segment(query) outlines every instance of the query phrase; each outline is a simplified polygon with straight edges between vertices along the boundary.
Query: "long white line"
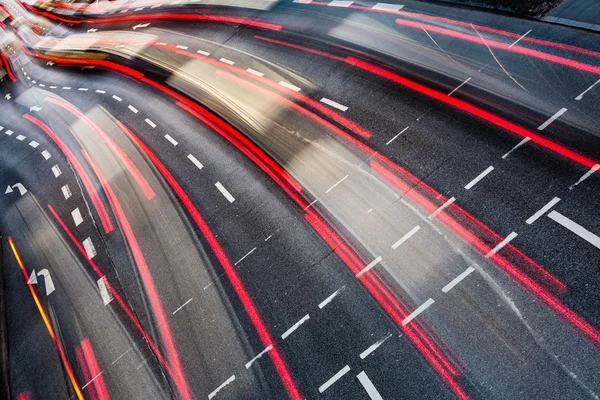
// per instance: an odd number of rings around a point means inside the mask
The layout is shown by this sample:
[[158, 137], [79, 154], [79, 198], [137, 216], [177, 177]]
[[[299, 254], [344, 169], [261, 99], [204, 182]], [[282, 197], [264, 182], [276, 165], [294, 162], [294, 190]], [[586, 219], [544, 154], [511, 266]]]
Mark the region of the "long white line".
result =
[[361, 371], [357, 376], [357, 377], [370, 398], [372, 400], [383, 400], [382, 396], [380, 394], [371, 381], [365, 372], [366, 371]]
[[521, 36], [514, 42], [509, 46], [507, 47], [509, 48], [513, 47], [516, 44], [531, 32], [532, 31], [530, 28], [530, 30], [526, 32], [526, 33]]
[[596, 247], [600, 250], [600, 237], [591, 232], [582, 226], [573, 221], [559, 213], [555, 211], [551, 211], [548, 216], [550, 218], [561, 225]]
[[219, 391], [229, 384], [235, 380], [235, 375], [233, 375], [229, 378], [218, 387], [212, 392], [208, 395], [208, 399], [212, 399], [215, 395], [216, 396]]
[[335, 383], [338, 380], [348, 372], [350, 371], [350, 367], [347, 365], [344, 367], [328, 380], [323, 384], [319, 387], [319, 392], [322, 393]]
[[400, 132], [392, 138], [385, 144], [388, 145], [392, 142], [404, 132], [409, 128], [408, 126], [405, 128]]
[[319, 309], [322, 309], [334, 299], [344, 288], [345, 287], [342, 287], [329, 296], [318, 305]]
[[435, 302], [432, 298], [430, 298], [420, 306], [404, 319], [403, 318], [402, 325], [406, 325], [424, 311]]
[[328, 193], [341, 183], [349, 176], [347, 175], [344, 176], [344, 177], [337, 182], [327, 190], [326, 191], [325, 193], [327, 194]]
[[431, 220], [437, 217], [442, 211], [450, 205], [456, 200], [455, 197], [452, 197], [449, 199], [441, 206], [431, 214], [427, 218]]
[[336, 0], [332, 0], [328, 5], [328, 6], [341, 7], [349, 7], [353, 2], [354, 1]]
[[320, 101], [325, 104], [329, 105], [344, 112], [348, 109], [348, 107], [334, 101], [326, 98], [322, 98]]
[[492, 256], [502, 249], [505, 246], [513, 240], [518, 234], [515, 232], [511, 232], [510, 234], [499, 243], [484, 256], [488, 258]]
[[588, 88], [575, 98], [575, 100], [581, 100], [585, 94], [593, 88], [600, 83], [600, 79], [597, 81]]
[[558, 203], [561, 199], [557, 197], [555, 197], [551, 200], [539, 210], [528, 219], [525, 221], [529, 225], [536, 221], [538, 219], [554, 206], [554, 205]]
[[215, 185], [217, 188], [226, 199], [231, 203], [232, 203], [236, 200], [235, 199], [231, 194], [220, 182], [216, 182]]
[[562, 115], [567, 111], [567, 108], [562, 108], [558, 111], [546, 121], [537, 128], [537, 129], [541, 131], [551, 124]]
[[451, 92], [447, 94], [447, 96], [451, 96], [454, 93], [473, 78], [469, 77], [458, 86], [451, 91]]
[[382, 257], [380, 256], [378, 256], [366, 266], [359, 272], [356, 275], [357, 278], [367, 272], [379, 263], [382, 259]]
[[472, 267], [469, 267], [441, 289], [445, 294], [449, 291], [459, 283], [465, 278], [473, 272], [476, 270]]
[[404, 5], [396, 4], [381, 3], [377, 3], [371, 8], [375, 10], [392, 11], [398, 11], [404, 7]]
[[389, 333], [385, 337], [379, 340], [370, 346], [360, 354], [360, 358], [363, 359], [370, 355], [372, 353], [386, 341], [386, 340], [392, 336], [392, 335], [393, 334]]
[[418, 231], [420, 230], [420, 225], [419, 227], [418, 225], [413, 228], [406, 234], [392, 245], [391, 247], [395, 250], [413, 235]]
[[289, 336], [305, 322], [310, 319], [310, 318], [309, 314], [307, 314], [303, 317], [282, 334], [280, 338], [285, 339]]
[[481, 173], [471, 181], [463, 188], [467, 190], [468, 190], [472, 188], [474, 186], [492, 171], [494, 170], [494, 166], [489, 166], [488, 168]]

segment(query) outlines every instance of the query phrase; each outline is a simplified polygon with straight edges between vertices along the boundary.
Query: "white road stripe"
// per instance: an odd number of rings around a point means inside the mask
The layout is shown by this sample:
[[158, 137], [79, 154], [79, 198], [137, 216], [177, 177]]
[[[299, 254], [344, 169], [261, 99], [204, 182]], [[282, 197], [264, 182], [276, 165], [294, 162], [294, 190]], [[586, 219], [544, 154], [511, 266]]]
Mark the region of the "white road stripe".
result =
[[45, 84], [40, 83], [39, 86], [41, 87], [45, 87]]
[[198, 169], [202, 169], [203, 168], [203, 164], [195, 157], [191, 154], [190, 153], [187, 157]]
[[62, 87], [63, 90], [69, 90], [72, 88], [70, 87]]
[[93, 259], [96, 255], [97, 254], [93, 243], [91, 239], [92, 238], [87, 237], [82, 243], [84, 248], [86, 252], [86, 254], [89, 260]]
[[46, 150], [42, 151], [41, 153], [45, 160], [47, 160], [51, 158], [51, 154]]
[[16, 138], [17, 140], [22, 141], [27, 138], [23, 135], [18, 135]]
[[193, 297], [191, 298], [184, 303], [174, 311], [173, 312], [172, 314], [174, 315], [178, 312], [184, 307], [188, 304], [193, 300]]
[[309, 4], [313, 1], [311, 0], [295, 0], [292, 2], [296, 3], [305, 4]]
[[11, 130], [7, 130], [6, 129], [5, 134], [9, 136], [13, 135], [14, 132]]
[[488, 258], [492, 256], [502, 249], [505, 245], [509, 243], [517, 236], [517, 232], [511, 232], [510, 234], [499, 243], [484, 256]]
[[198, 50], [196, 53], [200, 54], [204, 56], [209, 56], [210, 54], [211, 53], [202, 50]]
[[420, 225], [419, 227], [418, 225], [413, 228], [406, 234], [391, 246], [394, 250], [398, 248], [401, 245], [413, 235], [418, 231], [420, 230]]
[[392, 142], [403, 133], [409, 128], [408, 126], [405, 128], [400, 132], [392, 138], [385, 144], [388, 145]]
[[48, 88], [53, 89], [57, 89], [57, 86], [51, 86]]
[[383, 400], [382, 396], [380, 394], [364, 371], [361, 371], [357, 376], [357, 377], [370, 398], [372, 400]]
[[112, 98], [120, 102], [122, 101], [122, 98], [119, 97], [115, 95], [113, 95]]
[[280, 81], [279, 84], [280, 85], [287, 88], [292, 90], [298, 92], [302, 89], [290, 83], [284, 81]]
[[225, 63], [229, 65], [234, 65], [235, 62], [227, 59], [225, 58], [220, 58], [220, 61]]
[[432, 220], [438, 216], [442, 211], [450, 205], [456, 200], [455, 197], [452, 197], [449, 199], [441, 206], [431, 214], [428, 217], [428, 219]]
[[146, 118], [145, 121], [145, 122], [153, 128], [156, 128], [156, 124], [152, 121], [150, 119]]
[[246, 71], [260, 77], [263, 77], [264, 75], [264, 73], [262, 73], [253, 69], [249, 68], [247, 69], [246, 70]]
[[328, 5], [328, 6], [341, 7], [349, 7], [353, 2], [354, 1], [336, 0], [332, 0]]
[[235, 263], [234, 264], [235, 267], [238, 264], [251, 254], [258, 248], [255, 247], [247, 253]]
[[291, 327], [282, 334], [280, 338], [285, 339], [289, 336], [304, 323], [308, 320], [310, 319], [310, 318], [309, 314], [307, 314], [303, 317]]
[[106, 276], [103, 276], [97, 280], [97, 282], [101, 297], [105, 306], [109, 304], [114, 299], [113, 295], [108, 289]]
[[168, 134], [167, 133], [164, 137], [174, 146], [177, 146], [178, 144], [178, 142]]
[[537, 129], [541, 131], [551, 124], [563, 114], [567, 111], [567, 108], [563, 108], [558, 111], [551, 117], [541, 125], [537, 128]]
[[118, 357], [113, 361], [112, 361], [111, 365], [113, 365], [117, 362], [124, 356], [131, 351], [131, 348], [130, 348], [127, 350]]
[[186, 50], [188, 49], [188, 46], [178, 45], [176, 45], [176, 48]]
[[80, 211], [79, 208], [76, 208], [71, 212], [73, 220], [75, 224], [75, 226], [79, 226], [83, 221], [83, 219]]
[[212, 399], [216, 394], [226, 386], [235, 380], [235, 375], [233, 375], [229, 378], [217, 388], [212, 392], [208, 395], [208, 399]]
[[319, 387], [319, 392], [322, 393], [335, 383], [338, 380], [348, 372], [350, 371], [350, 367], [347, 365], [344, 367], [333, 376], [327, 381]]
[[393, 11], [398, 11], [404, 7], [404, 5], [395, 4], [381, 3], [377, 3], [371, 8], [376, 10]]
[[472, 267], [469, 267], [441, 289], [445, 294], [449, 291], [469, 275], [476, 270]]
[[35, 141], [31, 141], [29, 144], [29, 146], [31, 146], [33, 148], [37, 148], [39, 145], [39, 143]]
[[103, 371], [101, 371], [83, 386], [82, 385], [81, 390], [85, 389], [85, 388], [101, 375], [102, 375]]
[[329, 296], [318, 305], [319, 309], [322, 309], [334, 299], [341, 291], [344, 287], [342, 287]]
[[363, 359], [370, 355], [372, 353], [379, 347], [388, 339], [393, 335], [389, 332], [385, 337], [379, 340], [370, 346], [360, 354], [360, 358]]
[[600, 83], [600, 79], [597, 81], [588, 88], [575, 98], [575, 100], [581, 100], [586, 93], [592, 89], [597, 85]]
[[68, 185], [65, 185], [61, 187], [61, 190], [65, 199], [65, 200], [71, 197], [72, 194], [71, 193], [70, 189]]
[[87, 91], [90, 89], [86, 88], [78, 88], [78, 91]]
[[424, 311], [435, 302], [432, 298], [430, 298], [420, 306], [409, 315], [402, 321], [402, 326], [406, 325]]
[[561, 225], [596, 247], [600, 250], [600, 237], [573, 221], [559, 213], [555, 211], [553, 211], [547, 216]]
[[249, 369], [252, 364], [258, 359], [262, 357], [264, 354], [273, 349], [273, 345], [270, 345], [267, 347], [256, 356], [255, 357], [245, 364], [246, 369]]
[[367, 272], [379, 263], [382, 259], [382, 257], [380, 256], [378, 256], [371, 262], [360, 271], [356, 274], [356, 276], [357, 278]]
[[128, 106], [128, 107], [132, 112], [137, 113], [138, 113], [138, 110], [134, 107], [131, 105]]
[[231, 203], [232, 203], [236, 200], [235, 199], [231, 194], [220, 182], [216, 182], [215, 185], [225, 198]]
[[507, 47], [509, 48], [513, 47], [516, 44], [531, 32], [532, 31], [530, 28], [530, 30], [526, 32], [526, 33], [521, 36], [514, 42], [509, 46]]
[[62, 173], [58, 165], [54, 165], [51, 169], [55, 177], [55, 178], [59, 177]]
[[96, 90], [95, 92], [97, 93], [104, 94], [107, 92], [103, 90]]
[[349, 176], [347, 175], [344, 176], [344, 177], [337, 182], [327, 190], [326, 191], [325, 193], [327, 194], [328, 193], [341, 183]]
[[512, 149], [502, 156], [502, 159], [506, 159], [508, 156], [510, 154], [515, 150], [525, 144], [531, 139], [528, 136], [523, 139], [515, 146]]
[[489, 166], [488, 168], [481, 173], [471, 181], [463, 188], [467, 190], [468, 190], [472, 188], [474, 186], [492, 171], [494, 170], [494, 166]]
[[451, 91], [451, 92], [447, 94], [447, 96], [451, 96], [454, 93], [464, 85], [471, 80], [471, 77], [469, 77], [458, 86]]
[[574, 189], [572, 188], [578, 185], [591, 176], [592, 174], [600, 169], [600, 164], [596, 164], [588, 171], [574, 184], [569, 187], [570, 190]]
[[529, 225], [536, 221], [538, 219], [554, 206], [554, 205], [558, 203], [561, 199], [557, 197], [555, 197], [550, 201], [538, 211], [534, 214], [528, 219], [527, 218], [526, 223]]
[[323, 103], [340, 110], [345, 112], [348, 108], [348, 107], [334, 101], [326, 98], [322, 98], [320, 101]]

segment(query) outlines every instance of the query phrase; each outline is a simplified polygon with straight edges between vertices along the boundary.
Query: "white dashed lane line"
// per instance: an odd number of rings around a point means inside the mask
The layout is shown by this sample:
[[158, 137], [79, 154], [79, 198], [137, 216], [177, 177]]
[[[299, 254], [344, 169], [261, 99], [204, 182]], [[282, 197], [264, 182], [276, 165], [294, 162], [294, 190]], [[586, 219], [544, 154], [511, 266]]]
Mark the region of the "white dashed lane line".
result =
[[246, 369], [249, 369], [251, 365], [269, 351], [273, 349], [273, 345], [270, 345], [267, 347], [251, 360], [249, 362], [245, 364]]
[[210, 56], [210, 53], [202, 50], [197, 50], [196, 53], [204, 56]]
[[134, 107], [132, 105], [128, 105], [128, 109], [129, 109], [134, 113], [138, 113], [138, 110]]
[[381, 261], [382, 261], [382, 257], [380, 256], [378, 256], [370, 263], [360, 271], [356, 274], [356, 276], [357, 278], [367, 272], [375, 266]]
[[194, 299], [192, 298], [191, 298], [188, 300], [175, 310], [174, 310], [172, 314], [174, 315], [182, 309]]
[[281, 338], [285, 340], [285, 339], [289, 336], [297, 329], [308, 320], [310, 319], [310, 318], [309, 314], [307, 314], [303, 317], [293, 325], [281, 335]]
[[83, 218], [79, 209], [80, 208], [75, 208], [71, 213], [75, 226], [79, 226], [83, 221]]
[[236, 266], [251, 254], [258, 248], [255, 247], [247, 253], [236, 262], [235, 261], [234, 266]]
[[468, 190], [472, 188], [473, 187], [491, 172], [494, 170], [494, 166], [490, 166], [482, 172], [465, 186], [464, 189]]
[[587, 171], [583, 176], [582, 175], [578, 181], [569, 187], [569, 190], [571, 190], [576, 186], [580, 184], [588, 178], [594, 173], [600, 169], [600, 164], [595, 164], [595, 165], [591, 167], [589, 171]]
[[556, 211], [551, 211], [548, 215], [548, 217], [559, 224], [597, 248], [600, 249], [600, 237], [568, 218], [561, 214]]
[[516, 145], [510, 150], [505, 154], [502, 157], [502, 159], [505, 159], [514, 151], [525, 144], [529, 141], [530, 141], [530, 137], [528, 136], [523, 139]]
[[531, 29], [522, 35], [514, 42], [509, 46], [507, 47], [510, 48], [512, 47], [520, 41], [532, 31]]
[[156, 124], [151, 120], [147, 118], [146, 117], [145, 122], [153, 128], [156, 128]]
[[322, 393], [325, 391], [330, 387], [348, 372], [350, 371], [350, 367], [347, 365], [344, 367], [318, 388], [319, 392]]
[[226, 199], [231, 203], [232, 203], [236, 200], [235, 199], [231, 194], [220, 182], [216, 182], [215, 185], [217, 188]]
[[322, 309], [327, 305], [342, 291], [344, 287], [341, 288], [337, 290], [320, 303], [319, 302], [318, 308], [321, 309]]
[[371, 354], [379, 347], [388, 339], [393, 335], [391, 333], [387, 334], [384, 338], [380, 339], [376, 342], [370, 346], [360, 354], [360, 359], [364, 359]]
[[172, 137], [168, 134], [165, 134], [165, 139], [167, 139], [173, 146], [177, 146], [178, 144], [178, 142]]
[[65, 185], [61, 187], [61, 190], [65, 199], [66, 200], [70, 198], [72, 194], [68, 185]]
[[344, 112], [348, 109], [348, 107], [334, 101], [327, 98], [322, 98], [320, 101], [323, 103], [328, 105], [332, 107], [340, 110]]
[[398, 4], [380, 3], [376, 3], [372, 8], [373, 10], [392, 11], [398, 11], [404, 7], [404, 5]]
[[361, 384], [367, 393], [371, 400], [383, 400], [382, 396], [380, 394], [373, 384], [372, 382], [365, 372], [366, 371], [361, 371], [357, 376], [358, 379]]
[[391, 143], [403, 133], [409, 128], [408, 126], [405, 128], [400, 132], [390, 139], [386, 144], [387, 145], [389, 145]]
[[298, 92], [302, 89], [290, 83], [284, 81], [280, 81], [279, 84], [280, 85], [287, 88], [292, 90], [296, 92]]
[[43, 150], [41, 153], [45, 160], [47, 160], [51, 158], [51, 154], [46, 150]]
[[58, 165], [54, 165], [51, 169], [55, 177], [58, 178], [62, 173]]
[[112, 98], [120, 102], [122, 101], [122, 98], [119, 97], [115, 95], [113, 95]]
[[558, 111], [551, 117], [537, 128], [537, 129], [541, 131], [543, 130], [551, 124], [562, 115], [567, 111], [567, 108], [563, 108]]
[[233, 375], [230, 377], [212, 392], [208, 395], [208, 398], [209, 400], [216, 396], [218, 392], [224, 388], [226, 386], [235, 380], [235, 375]]
[[452, 204], [456, 200], [455, 197], [452, 197], [449, 199], [441, 206], [431, 214], [428, 217], [428, 219], [432, 220], [438, 216], [443, 210]]
[[253, 69], [249, 68], [245, 70], [250, 73], [259, 77], [263, 77], [264, 75], [264, 73], [262, 73]]
[[511, 233], [486, 254], [485, 257], [488, 258], [492, 256], [502, 249], [505, 246], [509, 243], [517, 236], [517, 232], [511, 232]]
[[458, 90], [464, 85], [470, 81], [473, 78], [469, 77], [458, 86], [451, 91], [451, 92], [446, 95], [449, 96], [450, 96]]
[[396, 249], [412, 236], [421, 229], [418, 225], [413, 228], [390, 247], [395, 250]]
[[556, 197], [555, 197], [551, 200], [539, 210], [528, 219], [525, 222], [529, 225], [533, 223], [542, 216], [561, 200], [560, 198]]
[[187, 158], [199, 169], [203, 169], [204, 166], [203, 165], [196, 157], [191, 154], [188, 154]]
[[403, 326], [408, 324], [410, 322], [429, 307], [434, 303], [434, 299], [430, 298], [426, 301], [405, 318], [403, 319], [402, 324]]
[[328, 5], [328, 6], [337, 7], [348, 7], [353, 4], [353, 1], [339, 0], [332, 0]]
[[583, 96], [589, 91], [593, 89], [594, 87], [600, 83], [600, 79], [598, 80], [574, 99], [578, 101], [581, 100], [582, 100]]
[[346, 175], [338, 181], [328, 189], [327, 189], [325, 193], [327, 194], [328, 193], [331, 191], [341, 183], [347, 178], [348, 178], [348, 175]]
[[220, 58], [220, 61], [225, 63], [229, 65], [233, 65], [236, 63], [233, 61], [229, 60], [225, 58]]

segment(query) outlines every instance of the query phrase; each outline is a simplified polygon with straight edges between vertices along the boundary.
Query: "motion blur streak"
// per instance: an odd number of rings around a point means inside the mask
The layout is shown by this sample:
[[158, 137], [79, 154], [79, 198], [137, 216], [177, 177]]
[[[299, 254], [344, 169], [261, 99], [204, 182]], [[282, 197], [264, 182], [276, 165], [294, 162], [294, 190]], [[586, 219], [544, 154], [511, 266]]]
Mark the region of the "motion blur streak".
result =
[[92, 399], [105, 400], [109, 400], [110, 398], [102, 376], [102, 372], [99, 367], [89, 339], [85, 337], [76, 348], [76, 352], [78, 359], [83, 371], [86, 383], [83, 385], [87, 387]]
[[57, 134], [50, 129], [46, 124], [34, 117], [28, 114], [24, 114], [23, 117], [36, 125], [41, 129], [52, 139], [72, 165], [87, 191], [97, 211], [104, 229], [107, 234], [113, 231], [114, 228], [107, 211], [89, 177], [81, 164], [64, 142], [59, 138]]
[[98, 178], [108, 198], [127, 241], [140, 274], [147, 294], [151, 304], [161, 335], [169, 362], [174, 374], [173, 379], [182, 399], [191, 399], [191, 395], [183, 373], [178, 354], [174, 344], [167, 319], [160, 299], [142, 251], [124, 212], [119, 202], [101, 171], [86, 151], [82, 149], [81, 151], [84, 157]]
[[[68, 375], [75, 394], [79, 400], [83, 400], [84, 398], [65, 353], [59, 341], [39, 299], [32, 285], [28, 283], [27, 286], [28, 286], [35, 303], [44, 323], [56, 347], [65, 369]], [[26, 283], [30, 277], [29, 276], [26, 270], [14, 243], [11, 237], [8, 237], [8, 241], [15, 258], [24, 276]]]
[[155, 193], [145, 178], [127, 155], [114, 141], [111, 137], [85, 115], [68, 103], [52, 97], [47, 97], [43, 100], [57, 105], [66, 110], [78, 118], [94, 131], [107, 145], [122, 163], [140, 187], [148, 200], [151, 200], [155, 195]]
[[179, 184], [167, 169], [146, 144], [139, 139], [132, 131], [121, 122], [117, 121], [118, 126], [135, 142], [160, 172], [171, 187], [186, 209], [198, 227], [224, 269], [227, 276], [259, 335], [265, 347], [274, 346], [268, 353], [272, 360], [290, 398], [294, 400], [299, 400], [302, 398], [283, 359], [273, 342], [268, 331], [253, 302], [243, 285], [233, 266], [212, 232], [190, 199]]
[[17, 82], [17, 80], [12, 71], [8, 61], [5, 55], [0, 50], [0, 66], [4, 65], [6, 71], [10, 78], [13, 82]]

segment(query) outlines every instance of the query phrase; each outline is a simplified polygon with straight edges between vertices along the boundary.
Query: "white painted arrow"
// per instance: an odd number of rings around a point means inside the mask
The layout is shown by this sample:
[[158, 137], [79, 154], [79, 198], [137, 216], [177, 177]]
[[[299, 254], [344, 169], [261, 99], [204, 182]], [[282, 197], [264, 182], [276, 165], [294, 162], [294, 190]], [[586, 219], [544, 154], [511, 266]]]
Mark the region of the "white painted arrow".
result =
[[98, 30], [95, 28], [91, 28], [90, 30], [89, 28], [87, 32], [90, 33], [96, 32]]
[[143, 24], [139, 24], [133, 27], [132, 29], [135, 30], [138, 28], [144, 28], [149, 26], [150, 24], [151, 23], [147, 23]]
[[46, 291], [46, 295], [49, 296], [55, 289], [52, 279], [48, 270], [47, 269], [43, 269], [36, 274], [39, 276], [43, 276], [44, 278], [45, 285]]
[[36, 273], [35, 269], [33, 269], [31, 274], [27, 283], [31, 285], [32, 284], [37, 284], [38, 282]]
[[27, 189], [20, 183], [17, 183], [11, 186], [14, 188], [16, 188], [18, 189], [21, 196], [22, 196], [27, 193]]
[[9, 93], [5, 95], [5, 99], [8, 100], [12, 99], [11, 98], [11, 93]]
[[46, 65], [48, 66], [52, 66], [56, 63], [55, 62], [51, 60], [47, 62]]
[[38, 105], [33, 105], [35, 106], [30, 107], [30, 112], [33, 111], [39, 112], [39, 111], [43, 108]]
[[12, 187], [9, 185], [6, 190], [5, 193], [6, 194], [12, 193], [13, 191]]

